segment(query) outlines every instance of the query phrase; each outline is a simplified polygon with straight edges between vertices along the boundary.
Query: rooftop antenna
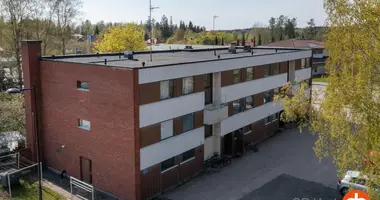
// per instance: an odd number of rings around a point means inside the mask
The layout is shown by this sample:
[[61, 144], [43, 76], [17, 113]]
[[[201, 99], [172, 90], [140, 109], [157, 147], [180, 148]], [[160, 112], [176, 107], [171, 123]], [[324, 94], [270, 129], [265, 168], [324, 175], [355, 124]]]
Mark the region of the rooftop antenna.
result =
[[150, 13], [149, 20], [151, 31], [150, 46], [150, 60], [152, 63], [152, 51], [153, 35], [153, 31], [152, 16], [152, 12], [154, 9], [158, 9], [160, 7], [156, 7], [152, 6], [152, 2], [151, 1], [153, 0], [149, 0], [149, 11]]

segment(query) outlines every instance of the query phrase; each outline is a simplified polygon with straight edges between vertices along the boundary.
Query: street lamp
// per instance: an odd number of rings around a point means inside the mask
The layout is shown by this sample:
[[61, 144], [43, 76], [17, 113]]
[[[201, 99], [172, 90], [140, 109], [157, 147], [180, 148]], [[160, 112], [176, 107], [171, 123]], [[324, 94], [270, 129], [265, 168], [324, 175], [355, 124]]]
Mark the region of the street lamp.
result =
[[37, 170], [39, 186], [39, 200], [42, 200], [42, 190], [41, 175], [40, 156], [39, 149], [40, 151], [39, 136], [38, 131], [39, 133], [38, 124], [37, 104], [36, 97], [36, 88], [35, 83], [33, 83], [32, 88], [27, 89], [23, 88], [22, 89], [16, 88], [11, 88], [6, 91], [9, 94], [20, 94], [24, 92], [25, 91], [31, 91], [33, 96], [34, 102], [34, 106], [35, 110], [33, 114], [34, 120], [35, 133], [36, 143], [36, 151], [37, 157], [36, 155], [37, 165], [38, 169]]

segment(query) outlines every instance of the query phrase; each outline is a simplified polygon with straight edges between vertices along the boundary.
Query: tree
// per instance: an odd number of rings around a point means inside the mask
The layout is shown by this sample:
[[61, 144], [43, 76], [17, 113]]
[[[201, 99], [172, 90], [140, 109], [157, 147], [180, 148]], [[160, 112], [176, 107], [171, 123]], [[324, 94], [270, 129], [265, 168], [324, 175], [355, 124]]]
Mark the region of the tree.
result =
[[309, 19], [311, 20], [307, 22], [308, 26], [307, 30], [308, 38], [308, 39], [312, 39], [316, 36], [317, 32], [317, 28], [316, 30], [314, 19]]
[[25, 125], [24, 104], [24, 99], [22, 95], [10, 95], [3, 92], [0, 92], [0, 105], [1, 103], [0, 110], [0, 133], [3, 132], [17, 131], [26, 133], [25, 132]]
[[23, 31], [25, 27], [25, 20], [31, 17], [33, 13], [35, 6], [35, 2], [31, 0], [0, 0], [0, 7], [4, 17], [9, 23], [11, 31], [10, 34], [11, 37], [10, 40], [12, 56], [16, 59], [16, 67], [11, 69], [12, 74], [16, 72], [18, 79], [18, 84], [21, 89], [23, 85], [22, 77], [21, 60], [21, 54], [20, 56], [21, 48], [21, 43]]
[[276, 19], [273, 17], [271, 17], [269, 21], [269, 27], [271, 31], [271, 34], [272, 42], [276, 41], [274, 40], [275, 36], [275, 27]]
[[[380, 185], [380, 178], [377, 174], [380, 170], [380, 156], [369, 157], [370, 152], [380, 152], [380, 103], [379, 98], [380, 86], [380, 34], [379, 30], [380, 8], [380, 2], [376, 0], [360, 1], [339, 0], [337, 1], [325, 0], [325, 7], [328, 18], [329, 30], [326, 36], [325, 46], [329, 52], [330, 57], [325, 67], [329, 74], [324, 95], [319, 106], [304, 107], [306, 101], [302, 89], [306, 84], [301, 84], [301, 89], [297, 90], [294, 96], [300, 98], [279, 98], [284, 106], [285, 110], [281, 118], [286, 121], [293, 116], [299, 116], [299, 122], [300, 128], [309, 128], [317, 137], [314, 149], [318, 158], [322, 158], [327, 156], [332, 157], [341, 176], [348, 169], [358, 170], [369, 178], [365, 184], [372, 199], [380, 199], [379, 193], [375, 194], [374, 189]], [[367, 163], [363, 162], [368, 159]]]
[[245, 38], [245, 33], [243, 31], [242, 36], [242, 46], [245, 46], [245, 41], [246, 43]]
[[79, 14], [79, 10], [81, 7], [83, 3], [81, 0], [60, 0], [58, 5], [57, 8], [56, 16], [57, 24], [57, 30], [60, 40], [60, 46], [61, 52], [64, 56], [66, 53], [66, 49], [72, 33], [74, 20]]
[[94, 35], [99, 35], [100, 33], [98, 25], [96, 25], [94, 31]]
[[285, 27], [284, 29], [285, 35], [289, 38], [295, 38], [296, 36], [296, 30], [295, 32], [296, 24], [296, 18], [292, 18], [294, 19], [287, 19], [285, 23]]
[[170, 29], [170, 28], [167, 17], [164, 14], [162, 17], [160, 26], [162, 27], [160, 27], [161, 33], [163, 38], [166, 39], [170, 37], [171, 36]]
[[143, 29], [136, 24], [130, 23], [124, 25], [119, 25], [115, 27], [108, 29], [105, 34], [102, 35], [99, 39], [94, 45], [94, 50], [100, 52], [119, 52], [129, 50], [133, 51], [146, 49], [146, 46], [144, 42], [144, 33]]
[[216, 35], [215, 38], [214, 44], [217, 45], [218, 45], [218, 37]]
[[253, 41], [253, 45], [256, 46], [257, 45], [256, 42], [256, 36], [254, 36]]
[[224, 38], [222, 37], [221, 41], [221, 45], [224, 46]]
[[258, 46], [262, 45], [261, 33], [260, 35], [259, 33], [258, 40]]
[[194, 31], [193, 23], [190, 21], [188, 27], [190, 30]]

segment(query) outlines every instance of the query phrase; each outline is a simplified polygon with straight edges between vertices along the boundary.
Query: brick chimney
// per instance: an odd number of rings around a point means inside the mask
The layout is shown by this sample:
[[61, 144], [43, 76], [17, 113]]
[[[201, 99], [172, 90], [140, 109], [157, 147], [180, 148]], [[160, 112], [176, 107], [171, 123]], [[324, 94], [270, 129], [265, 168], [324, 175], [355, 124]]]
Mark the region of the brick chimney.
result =
[[[22, 41], [22, 46], [21, 51], [22, 61], [23, 81], [25, 89], [31, 89], [35, 86], [34, 90], [26, 91], [24, 92], [25, 112], [26, 125], [27, 139], [27, 147], [31, 150], [32, 158], [36, 162], [36, 147], [35, 128], [34, 117], [36, 109], [38, 114], [37, 118], [39, 123], [39, 127], [41, 127], [41, 111], [40, 107], [41, 103], [40, 82], [40, 68], [41, 46], [41, 41], [29, 41]], [[33, 91], [36, 94], [37, 108], [35, 108], [34, 104]], [[41, 128], [39, 132], [39, 137], [42, 139]], [[40, 157], [42, 162], [42, 155], [40, 150]], [[39, 143], [42, 144], [42, 142]]]

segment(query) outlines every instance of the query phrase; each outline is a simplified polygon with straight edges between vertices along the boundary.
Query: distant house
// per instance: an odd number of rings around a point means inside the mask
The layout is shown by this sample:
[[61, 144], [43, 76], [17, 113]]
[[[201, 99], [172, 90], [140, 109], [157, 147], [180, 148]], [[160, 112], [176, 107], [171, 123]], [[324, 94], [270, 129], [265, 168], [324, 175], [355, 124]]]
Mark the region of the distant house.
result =
[[324, 47], [324, 43], [319, 41], [313, 40], [299, 40], [289, 39], [291, 40], [287, 40], [275, 42], [265, 45], [265, 46], [269, 47], [273, 47], [294, 48], [307, 48], [312, 49], [313, 55], [313, 76], [320, 76], [324, 74], [326, 74], [325, 68], [325, 64], [326, 60], [328, 57], [328, 53], [325, 49]]

